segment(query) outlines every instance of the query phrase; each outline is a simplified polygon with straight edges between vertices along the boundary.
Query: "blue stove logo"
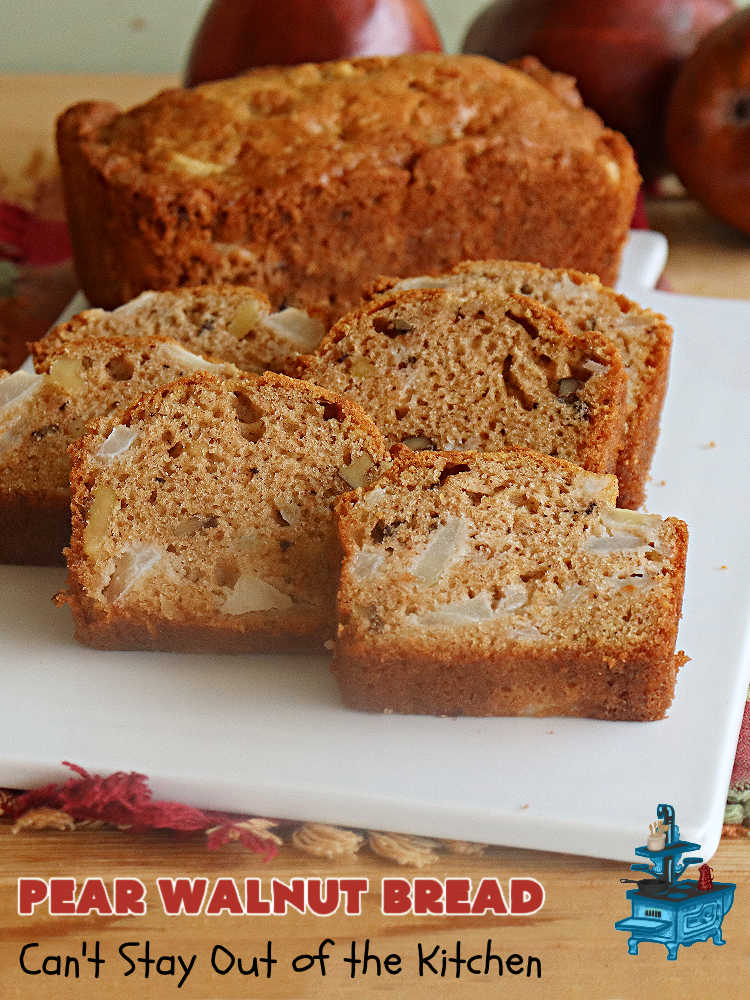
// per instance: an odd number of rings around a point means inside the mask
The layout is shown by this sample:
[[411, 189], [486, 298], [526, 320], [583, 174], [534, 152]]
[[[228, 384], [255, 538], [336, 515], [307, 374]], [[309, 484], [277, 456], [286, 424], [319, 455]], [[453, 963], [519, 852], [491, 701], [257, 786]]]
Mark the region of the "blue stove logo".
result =
[[683, 872], [690, 866], [702, 863], [703, 859], [697, 856], [683, 857], [688, 853], [699, 850], [701, 845], [680, 840], [679, 828], [676, 824], [674, 806], [660, 803], [657, 808], [657, 823], [652, 825], [646, 846], [636, 847], [634, 853], [648, 861], [631, 865], [631, 870], [648, 875], [640, 880], [624, 879], [619, 881], [638, 885], [625, 893], [632, 906], [632, 916], [614, 922], [615, 929], [629, 932], [628, 954], [637, 955], [640, 942], [655, 942], [666, 946], [668, 960], [676, 960], [680, 944], [686, 947], [712, 937], [714, 945], [723, 945], [722, 923], [734, 900], [735, 884], [713, 882], [709, 865], [701, 864], [699, 879], [680, 879]]

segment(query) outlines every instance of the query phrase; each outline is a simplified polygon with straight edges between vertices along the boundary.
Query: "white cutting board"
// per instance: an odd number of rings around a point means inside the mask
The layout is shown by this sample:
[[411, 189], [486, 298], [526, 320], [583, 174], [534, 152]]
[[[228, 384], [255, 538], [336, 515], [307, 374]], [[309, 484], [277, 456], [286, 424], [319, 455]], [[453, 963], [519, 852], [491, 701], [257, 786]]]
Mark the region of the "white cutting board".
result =
[[675, 329], [671, 380], [646, 510], [685, 518], [691, 533], [684, 612], [678, 643], [692, 658], [681, 672], [669, 719], [655, 723], [620, 723], [572, 719], [456, 719], [365, 715], [342, 708], [324, 656], [222, 656], [96, 652], [74, 643], [69, 611], [54, 609], [49, 597], [63, 585], [63, 571], [0, 566], [0, 672], [0, 785], [22, 787], [64, 776], [64, 758], [98, 771], [137, 770], [150, 775], [155, 794], [213, 808], [631, 860], [634, 846], [642, 843], [658, 802], [674, 803], [683, 839], [701, 843], [707, 859], [717, 846], [750, 669], [750, 534], [747, 498], [750, 493], [750, 303], [694, 298], [650, 290], [664, 263], [667, 242], [656, 233], [632, 233], [623, 270], [622, 291], [667, 315]]

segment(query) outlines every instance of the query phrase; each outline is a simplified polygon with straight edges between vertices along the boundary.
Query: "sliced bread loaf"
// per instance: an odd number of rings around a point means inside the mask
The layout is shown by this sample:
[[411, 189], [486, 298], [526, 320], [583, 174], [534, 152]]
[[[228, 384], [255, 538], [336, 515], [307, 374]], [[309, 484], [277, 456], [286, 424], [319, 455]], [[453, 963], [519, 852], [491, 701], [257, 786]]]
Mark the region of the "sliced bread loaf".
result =
[[50, 564], [63, 562], [62, 550], [70, 538], [70, 502], [68, 446], [81, 434], [88, 420], [124, 407], [141, 393], [191, 372], [204, 370], [227, 375], [239, 374], [235, 365], [209, 362], [169, 338], [155, 337], [104, 337], [56, 341], [45, 357], [39, 373], [0, 373], [0, 562]]
[[626, 410], [626, 431], [615, 469], [619, 484], [618, 505], [634, 509], [643, 503], [647, 478], [658, 435], [660, 415], [667, 386], [672, 330], [664, 317], [639, 305], [602, 284], [597, 276], [572, 270], [548, 269], [535, 264], [506, 261], [467, 261], [456, 266], [449, 274], [402, 279], [380, 279], [373, 292], [390, 294], [395, 289], [434, 288], [465, 288], [473, 282], [509, 293], [521, 293], [559, 311], [572, 331], [598, 330], [614, 343], [622, 359], [627, 379]]
[[314, 355], [298, 358], [289, 369], [296, 374], [356, 400], [372, 417], [390, 444], [402, 443], [413, 449], [498, 449], [508, 445], [523, 446], [565, 458], [594, 471], [613, 471], [623, 434], [625, 380], [619, 356], [613, 345], [597, 332], [570, 331], [557, 313], [531, 300], [473, 284], [465, 288], [394, 291], [343, 317], [329, 332]]
[[332, 507], [338, 495], [364, 483], [367, 471], [385, 456], [382, 436], [356, 404], [307, 383], [268, 373], [224, 379], [204, 374], [188, 376], [144, 396], [123, 413], [97, 421], [72, 448], [72, 537], [68, 552], [69, 594], [78, 640], [97, 647], [229, 651], [311, 648], [334, 635], [338, 560]]
[[683, 590], [688, 529], [682, 521], [616, 509], [617, 484], [614, 476], [592, 474], [568, 463], [517, 448], [498, 452], [413, 453], [397, 448], [393, 464], [371, 489], [343, 497], [336, 508], [343, 559], [338, 600], [340, 621], [333, 667], [347, 705], [364, 710], [455, 715], [567, 715], [640, 720], [661, 719], [672, 700], [677, 670], [685, 658], [674, 650]]
[[83, 337], [114, 336], [169, 336], [192, 351], [231, 362], [244, 371], [278, 370], [288, 357], [313, 350], [318, 344], [324, 332], [322, 321], [297, 308], [283, 308], [273, 313], [267, 297], [255, 288], [229, 285], [214, 285], [173, 291], [148, 291], [113, 311], [94, 309], [87, 310], [58, 326], [31, 347], [36, 369], [44, 370], [50, 354], [58, 351], [60, 342]]

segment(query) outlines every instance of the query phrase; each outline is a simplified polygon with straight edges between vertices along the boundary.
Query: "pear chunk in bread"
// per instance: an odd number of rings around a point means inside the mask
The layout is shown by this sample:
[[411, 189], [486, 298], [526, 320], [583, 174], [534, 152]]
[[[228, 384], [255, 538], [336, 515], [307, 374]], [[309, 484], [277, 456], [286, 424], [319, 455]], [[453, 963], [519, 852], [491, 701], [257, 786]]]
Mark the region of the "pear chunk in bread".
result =
[[337, 496], [365, 483], [368, 471], [385, 457], [382, 436], [358, 406], [313, 385], [270, 373], [223, 378], [201, 373], [183, 378], [144, 396], [121, 414], [97, 421], [72, 448], [72, 536], [68, 557], [69, 591], [64, 598], [72, 607], [78, 640], [100, 648], [238, 652], [319, 648], [335, 632], [335, 597], [338, 566], [333, 510]]
[[624, 409], [625, 379], [620, 358], [613, 345], [596, 332], [570, 331], [557, 313], [524, 297], [472, 286], [465, 289], [397, 290], [348, 314], [333, 327], [312, 356], [298, 358], [289, 371], [354, 399], [369, 413], [390, 445], [403, 444], [415, 450], [496, 450], [508, 446], [521, 446], [570, 460], [594, 472], [612, 472], [625, 430]]
[[688, 529], [681, 520], [616, 509], [617, 481], [612, 475], [592, 474], [571, 464], [519, 448], [498, 452], [411, 453], [402, 447], [383, 476], [370, 489], [343, 497], [336, 508], [343, 559], [338, 600], [340, 621], [333, 668], [347, 706], [365, 710], [444, 715], [582, 716], [623, 720], [651, 720], [663, 717], [673, 698], [676, 674], [684, 658], [675, 648], [683, 589]]
[[70, 467], [67, 448], [83, 431], [88, 420], [122, 409], [143, 392], [197, 370], [227, 375], [240, 374], [234, 365], [212, 361], [191, 352], [172, 339], [152, 335], [148, 337], [100, 337], [57, 341], [33, 375], [22, 370], [12, 374], [0, 373], [0, 562], [50, 565], [64, 562], [62, 551], [70, 538]]
[[50, 354], [58, 352], [60, 342], [88, 337], [127, 336], [170, 336], [193, 352], [231, 362], [243, 371], [279, 370], [293, 355], [309, 352], [317, 346], [324, 333], [323, 322], [298, 308], [284, 308], [274, 311], [264, 293], [250, 287], [222, 284], [158, 291], [147, 291], [114, 310], [88, 309], [55, 328], [31, 347], [36, 370], [43, 370]]

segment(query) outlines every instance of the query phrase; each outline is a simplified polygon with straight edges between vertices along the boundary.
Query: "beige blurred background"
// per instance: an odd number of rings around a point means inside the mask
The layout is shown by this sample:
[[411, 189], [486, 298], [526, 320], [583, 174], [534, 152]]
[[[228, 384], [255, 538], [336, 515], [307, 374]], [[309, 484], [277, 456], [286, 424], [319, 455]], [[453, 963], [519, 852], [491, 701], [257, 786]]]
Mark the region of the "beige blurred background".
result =
[[[192, 37], [210, 0], [49, 0], [0, 0], [0, 72], [180, 72], [184, 65]], [[448, 51], [457, 51], [469, 25], [478, 12], [489, 5], [490, 0], [427, 0]], [[749, 4], [750, 0], [739, 0], [739, 5]], [[600, 0], [604, 2], [622, 2], [618, 0]]]
[[[183, 67], [192, 38], [209, 0], [41, 0], [0, 0], [0, 72], [179, 72]], [[489, 0], [429, 0], [428, 4], [440, 29], [447, 50], [458, 50], [467, 27], [478, 11], [488, 5]]]

